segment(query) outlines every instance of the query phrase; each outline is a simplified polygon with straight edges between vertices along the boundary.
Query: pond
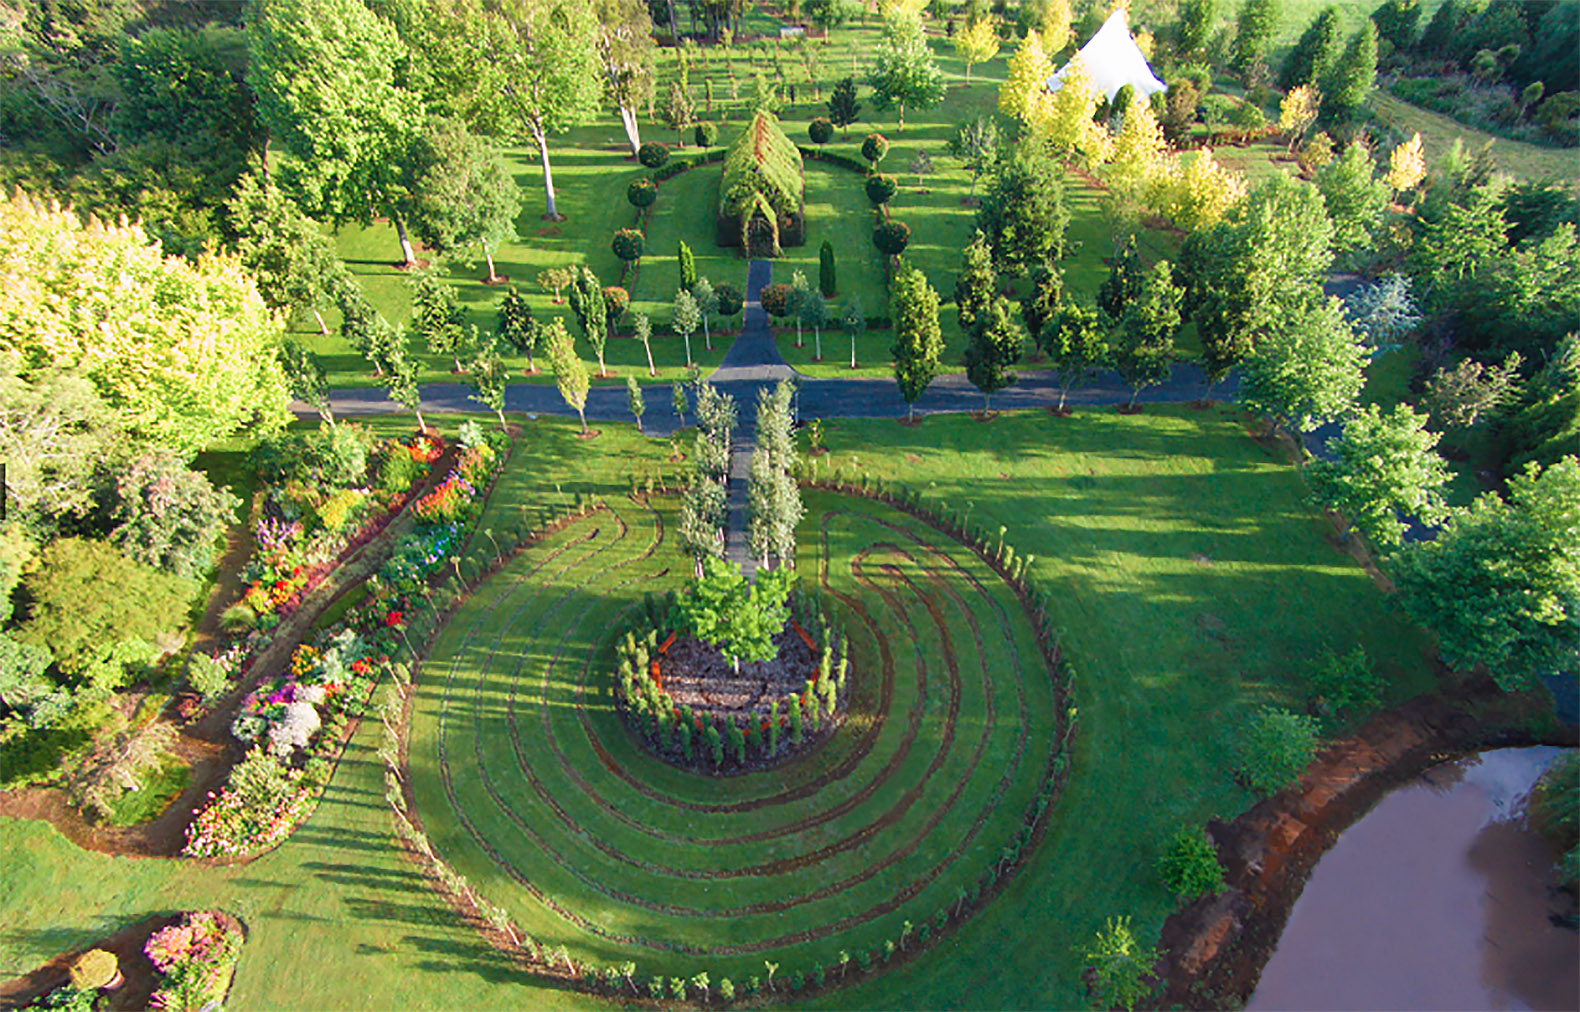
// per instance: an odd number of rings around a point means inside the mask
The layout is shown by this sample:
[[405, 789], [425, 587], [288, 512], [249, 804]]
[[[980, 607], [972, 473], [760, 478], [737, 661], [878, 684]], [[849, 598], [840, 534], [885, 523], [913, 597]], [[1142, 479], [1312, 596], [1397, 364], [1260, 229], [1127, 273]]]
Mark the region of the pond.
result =
[[1580, 941], [1572, 927], [1573, 901], [1555, 888], [1554, 850], [1526, 824], [1525, 801], [1534, 782], [1562, 751], [1556, 747], [1496, 750], [1434, 768], [1389, 795], [1344, 834], [1316, 865], [1246, 1008], [1250, 1010], [1325, 1009], [1580, 1009]]

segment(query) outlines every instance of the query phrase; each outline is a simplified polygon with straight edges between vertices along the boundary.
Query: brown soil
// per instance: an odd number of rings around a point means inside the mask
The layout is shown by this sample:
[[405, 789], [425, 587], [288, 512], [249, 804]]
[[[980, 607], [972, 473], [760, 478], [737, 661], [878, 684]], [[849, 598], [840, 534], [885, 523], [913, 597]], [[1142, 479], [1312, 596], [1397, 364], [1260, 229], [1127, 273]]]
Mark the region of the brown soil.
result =
[[1542, 723], [1529, 698], [1508, 696], [1484, 677], [1456, 695], [1425, 695], [1377, 715], [1350, 736], [1323, 749], [1297, 785], [1258, 804], [1230, 823], [1210, 821], [1206, 830], [1218, 848], [1228, 888], [1218, 896], [1199, 900], [1168, 917], [1160, 940], [1165, 953], [1157, 971], [1165, 989], [1159, 1007], [1206, 1009], [1241, 1006], [1250, 996], [1314, 865], [1340, 835], [1394, 788], [1419, 776], [1427, 767], [1488, 748], [1540, 744], [1576, 746], [1576, 728], [1531, 730]]
[[1211, 399], [1197, 399], [1189, 402], [1189, 406], [1195, 410], [1209, 410], [1215, 407], [1217, 402]]
[[974, 410], [969, 414], [975, 421], [983, 423], [994, 421], [998, 416], [998, 412], [982, 410]]
[[1142, 414], [1145, 405], [1137, 404], [1135, 405], [1119, 405], [1115, 408], [1120, 415], [1133, 415]]
[[912, 428], [918, 428], [922, 423], [925, 416], [917, 416], [915, 417], [903, 418], [898, 420], [898, 424], [903, 427]]
[[577, 438], [584, 440], [589, 440], [597, 438], [601, 434], [601, 430], [594, 429], [578, 433]]
[[489, 287], [495, 287], [505, 285], [509, 283], [510, 279], [508, 275], [497, 275], [491, 278], [486, 276], [479, 279], [480, 283]]
[[431, 264], [430, 260], [420, 257], [410, 262], [402, 261], [394, 262], [389, 265], [398, 272], [406, 273], [427, 270]]
[[1067, 418], [1073, 415], [1073, 409], [1067, 406], [1062, 407], [1056, 406], [1049, 406], [1045, 409], [1048, 415], [1058, 418]]
[[758, 709], [766, 711], [769, 701], [802, 692], [808, 679], [814, 676], [816, 668], [810, 647], [788, 626], [773, 639], [778, 651], [775, 658], [763, 662], [742, 661], [737, 673], [716, 647], [689, 636], [679, 637], [658, 660], [664, 687], [679, 705], [689, 706], [701, 716], [737, 716]]

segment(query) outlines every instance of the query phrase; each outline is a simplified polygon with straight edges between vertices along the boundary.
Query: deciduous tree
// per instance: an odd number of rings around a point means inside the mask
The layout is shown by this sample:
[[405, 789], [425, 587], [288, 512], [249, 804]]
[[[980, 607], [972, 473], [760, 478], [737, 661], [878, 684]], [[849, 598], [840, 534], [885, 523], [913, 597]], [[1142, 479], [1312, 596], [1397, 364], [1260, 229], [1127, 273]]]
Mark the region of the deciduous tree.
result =
[[1302, 434], [1327, 421], [1341, 417], [1352, 409], [1365, 381], [1364, 369], [1370, 356], [1341, 313], [1337, 300], [1314, 300], [1305, 307], [1293, 309], [1284, 319], [1275, 322], [1259, 339], [1253, 352], [1244, 360], [1240, 399], [1247, 407], [1272, 419], [1277, 426], [1292, 426]]
[[617, 109], [633, 158], [641, 145], [637, 111], [651, 98], [654, 85], [653, 58], [655, 47], [648, 5], [642, 0], [599, 0], [596, 33], [596, 53], [602, 69], [605, 96]]
[[[893, 357], [896, 381], [907, 406], [907, 419], [914, 422], [914, 404], [941, 369], [941, 358], [944, 346], [938, 321], [939, 303], [936, 291], [929, 285], [924, 272], [903, 263], [891, 283], [891, 311], [894, 329], [894, 339], [890, 350]], [[852, 338], [852, 365], [854, 369], [854, 332]]]
[[906, 106], [926, 110], [941, 101], [945, 92], [941, 71], [926, 40], [919, 15], [897, 11], [884, 19], [883, 40], [878, 49], [869, 81], [874, 90], [874, 103], [881, 111], [893, 106], [898, 110], [897, 129], [903, 131]]
[[588, 433], [585, 416], [585, 406], [590, 383], [588, 370], [575, 351], [573, 341], [560, 319], [556, 318], [546, 324], [544, 338], [546, 352], [558, 391], [567, 404], [577, 412], [583, 435]]
[[475, 246], [486, 262], [488, 284], [500, 282], [492, 257], [500, 244], [515, 238], [515, 222], [521, 207], [518, 187], [499, 153], [490, 145], [471, 134], [460, 120], [432, 120], [417, 147], [412, 174], [411, 216], [413, 229], [426, 246], [445, 256]]
[[1314, 497], [1324, 507], [1346, 518], [1345, 535], [1353, 526], [1373, 544], [1388, 550], [1399, 546], [1406, 526], [1401, 518], [1413, 516], [1428, 524], [1438, 523], [1443, 517], [1442, 489], [1450, 479], [1446, 464], [1435, 448], [1440, 437], [1426, 428], [1427, 417], [1402, 403], [1386, 414], [1372, 404], [1345, 422], [1342, 433], [1327, 443], [1332, 459], [1317, 459], [1306, 469]]

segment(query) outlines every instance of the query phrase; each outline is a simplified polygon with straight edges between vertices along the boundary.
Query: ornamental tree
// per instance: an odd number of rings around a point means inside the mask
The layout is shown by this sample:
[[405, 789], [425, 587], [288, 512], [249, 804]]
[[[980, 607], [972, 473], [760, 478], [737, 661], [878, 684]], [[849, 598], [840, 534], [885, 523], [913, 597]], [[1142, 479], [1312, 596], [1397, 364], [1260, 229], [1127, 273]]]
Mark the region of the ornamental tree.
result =
[[794, 319], [796, 326], [796, 348], [804, 347], [803, 323], [802, 314], [812, 290], [803, 271], [793, 271], [786, 298], [784, 315]]
[[819, 251], [819, 290], [825, 299], [832, 299], [837, 293], [837, 269], [834, 249], [829, 241], [825, 239], [821, 244]]
[[640, 260], [645, 250], [645, 236], [639, 229], [631, 228], [623, 228], [616, 231], [611, 240], [611, 250], [622, 262], [628, 265]]
[[1028, 108], [1027, 124], [1033, 137], [1046, 143], [1056, 155], [1079, 155], [1088, 162], [1099, 164], [1107, 158], [1108, 136], [1106, 129], [1093, 118], [1105, 101], [1105, 95], [1092, 76], [1084, 57], [1078, 53], [1063, 70], [1059, 88], [1050, 95], [1043, 93], [1034, 99]]
[[907, 419], [914, 422], [914, 404], [940, 371], [944, 345], [938, 318], [939, 298], [921, 270], [902, 264], [891, 282], [891, 313], [894, 328], [891, 349], [896, 381], [907, 407]]
[[853, 78], [847, 77], [837, 82], [827, 103], [829, 114], [829, 120], [843, 132], [847, 131], [849, 125], [857, 121], [862, 106], [856, 99], [856, 87]]
[[396, 229], [405, 263], [417, 261], [407, 234], [408, 164], [423, 118], [420, 95], [398, 84], [407, 49], [391, 25], [357, 0], [260, 0], [248, 10], [249, 58], [247, 80], [257, 98], [260, 117], [274, 141], [292, 156], [281, 168], [281, 180], [310, 213], [367, 224], [375, 214], [387, 215]]
[[538, 346], [539, 335], [538, 328], [532, 317], [527, 299], [512, 285], [507, 289], [496, 315], [496, 333], [505, 343], [519, 354], [525, 354], [528, 359], [528, 370], [533, 373], [538, 372], [532, 357]]
[[715, 290], [719, 301], [718, 314], [728, 320], [741, 313], [744, 307], [744, 295], [737, 287], [729, 283], [725, 283], [717, 286]]
[[1370, 151], [1361, 143], [1352, 143], [1335, 159], [1316, 173], [1315, 181], [1333, 225], [1333, 247], [1337, 253], [1352, 254], [1370, 249], [1374, 244], [1374, 237], [1382, 226], [1389, 196], [1389, 187], [1386, 181], [1376, 177]]
[[891, 200], [897, 191], [898, 185], [896, 179], [892, 176], [884, 174], [874, 173], [866, 178], [864, 185], [864, 190], [869, 201], [875, 206], [881, 207]]
[[997, 106], [999, 111], [1027, 125], [1031, 122], [1034, 106], [1043, 100], [1047, 82], [1055, 70], [1051, 60], [1045, 51], [1039, 31], [1033, 30], [1028, 32], [1008, 61], [1007, 78], [997, 91]]
[[1322, 10], [1306, 29], [1286, 58], [1279, 77], [1279, 87], [1287, 92], [1300, 85], [1323, 85], [1342, 52], [1341, 24], [1338, 8], [1331, 6]]
[[285, 195], [283, 191], [259, 171], [251, 171], [239, 178], [228, 211], [237, 231], [235, 251], [257, 286], [260, 295], [271, 308], [312, 314], [322, 335], [328, 333], [321, 311], [334, 305], [340, 286], [344, 284], [345, 272], [330, 238]]
[[545, 349], [558, 391], [566, 403], [577, 412], [583, 436], [588, 434], [585, 416], [585, 406], [590, 383], [588, 370], [575, 351], [573, 340], [559, 318], [554, 318], [544, 328], [544, 339]]
[[955, 281], [954, 296], [958, 321], [963, 332], [970, 331], [998, 293], [999, 283], [993, 264], [992, 250], [983, 232], [978, 228], [962, 253], [960, 271]]
[[678, 243], [677, 260], [679, 275], [679, 287], [689, 290], [693, 288], [697, 282], [697, 274], [694, 255], [688, 244], [683, 239]]
[[974, 64], [988, 61], [998, 54], [1000, 45], [996, 26], [990, 17], [982, 17], [969, 23], [962, 29], [956, 32], [953, 40], [956, 51], [966, 64], [966, 82], [971, 81], [971, 70]]
[[897, 129], [903, 132], [906, 107], [929, 109], [943, 99], [945, 92], [941, 71], [926, 40], [919, 14], [903, 11], [892, 11], [884, 20], [883, 35], [868, 82], [874, 90], [874, 103], [879, 110], [886, 110], [892, 106], [898, 109]]
[[1324, 86], [1324, 111], [1341, 118], [1351, 118], [1363, 104], [1375, 86], [1377, 70], [1377, 32], [1375, 24], [1367, 19], [1352, 37], [1343, 54], [1335, 64]]
[[1014, 383], [1017, 377], [1012, 368], [1022, 355], [1022, 335], [1012, 315], [1008, 299], [997, 294], [976, 317], [974, 326], [968, 330], [964, 359], [967, 379], [984, 394], [984, 412], [989, 411], [991, 394]]
[[864, 140], [861, 147], [861, 156], [868, 161], [870, 171], [875, 172], [878, 164], [886, 155], [889, 149], [889, 143], [883, 135], [876, 133], [868, 135]]
[[404, 347], [398, 347], [388, 360], [382, 380], [392, 401], [413, 412], [420, 432], [426, 432], [426, 426], [421, 413], [421, 394], [417, 379], [419, 372], [419, 364], [405, 352]]
[[1238, 15], [1230, 65], [1236, 70], [1243, 73], [1255, 63], [1265, 59], [1268, 54], [1278, 15], [1276, 0], [1244, 0]]
[[1064, 199], [1065, 194], [1062, 174], [1054, 161], [1035, 151], [1035, 146], [1020, 144], [1006, 163], [1002, 163], [988, 185], [977, 214], [976, 223], [986, 236], [1001, 270], [1013, 276], [1021, 276], [1038, 265], [1049, 265], [1063, 255], [1069, 216]]
[[820, 147], [827, 144], [833, 138], [834, 126], [831, 120], [825, 117], [815, 117], [809, 124], [808, 130], [809, 138]]
[[676, 294], [673, 306], [672, 323], [676, 331], [682, 335], [685, 343], [686, 363], [689, 368], [692, 363], [690, 337], [701, 323], [701, 313], [695, 298], [692, 294], [684, 289], [679, 289]]
[[1439, 426], [1451, 429], [1469, 429], [1483, 419], [1493, 416], [1504, 406], [1516, 398], [1519, 390], [1519, 370], [1522, 360], [1518, 352], [1512, 352], [1502, 364], [1489, 366], [1470, 358], [1463, 359], [1453, 368], [1440, 368], [1428, 379], [1423, 403], [1429, 407], [1432, 416]]
[[1384, 178], [1394, 194], [1401, 194], [1415, 188], [1426, 177], [1426, 165], [1421, 134], [1417, 131], [1409, 140], [1402, 142], [1390, 153], [1388, 172]]
[[608, 306], [603, 287], [591, 269], [583, 266], [571, 289], [570, 300], [572, 311], [584, 336], [597, 357], [599, 377], [607, 376], [604, 360], [604, 353], [610, 328]]
[[667, 145], [659, 142], [648, 142], [640, 145], [637, 154], [637, 158], [640, 164], [649, 169], [655, 171], [663, 166], [669, 159], [670, 151]]
[[891, 220], [878, 225], [873, 234], [873, 242], [879, 251], [890, 257], [898, 257], [908, 245], [910, 237], [910, 228], [904, 223], [897, 220]]
[[443, 256], [475, 246], [482, 254], [487, 266], [487, 284], [500, 282], [492, 256], [501, 243], [515, 238], [515, 220], [521, 209], [519, 192], [513, 177], [495, 147], [470, 134], [459, 120], [433, 120], [416, 149], [412, 174], [411, 218], [414, 231], [427, 246]]
[[496, 413], [503, 433], [508, 430], [503, 412], [506, 390], [507, 372], [496, 340], [476, 341], [476, 350], [471, 366], [468, 385], [471, 389], [470, 398]]
[[691, 287], [691, 292], [696, 302], [705, 340], [705, 347], [711, 352], [710, 317], [719, 311], [720, 302], [719, 297], [710, 280], [705, 277], [699, 277]]
[[[48, 532], [64, 521], [86, 515], [95, 503], [94, 473], [103, 462], [124, 458], [125, 441], [113, 409], [101, 398], [92, 382], [82, 375], [50, 365], [26, 370], [23, 358], [11, 351], [0, 353], [0, 460], [6, 461], [7, 520], [21, 522], [33, 531]], [[19, 576], [20, 565], [11, 564], [6, 528], [0, 527], [0, 610], [8, 617], [9, 588]]]
[[424, 271], [414, 275], [409, 284], [412, 294], [413, 307], [410, 325], [417, 335], [421, 337], [432, 355], [451, 357], [454, 371], [461, 374], [460, 352], [466, 344], [465, 315], [459, 305], [455, 288], [443, 282], [432, 271]]
[[1435, 633], [1445, 660], [1458, 667], [1483, 666], [1505, 692], [1534, 688], [1540, 675], [1567, 669], [1580, 646], [1580, 537], [1580, 460], [1571, 454], [1543, 470], [1534, 463], [1509, 480], [1507, 495], [1485, 492], [1471, 506], [1452, 510], [1436, 539], [1409, 544], [1394, 560], [1393, 572], [1400, 600], [1407, 613]]
[[1287, 317], [1273, 323], [1244, 362], [1240, 399], [1248, 408], [1271, 418], [1278, 427], [1292, 426], [1300, 433], [1308, 432], [1327, 421], [1341, 417], [1352, 408], [1365, 381], [1365, 367], [1370, 355], [1340, 311], [1338, 300], [1313, 299], [1304, 306], [1292, 308]]
[[1135, 295], [1127, 301], [1117, 323], [1112, 354], [1114, 367], [1133, 392], [1128, 406], [1133, 409], [1140, 390], [1146, 386], [1164, 382], [1170, 374], [1174, 351], [1174, 339], [1180, 324], [1181, 290], [1174, 284], [1170, 262], [1162, 260], [1143, 275]]
[[292, 396], [305, 403], [318, 413], [323, 422], [331, 427], [335, 425], [330, 399], [326, 372], [319, 357], [307, 350], [300, 342], [289, 340], [282, 343], [280, 350], [280, 360]]
[[1039, 346], [1048, 357], [1059, 379], [1060, 397], [1057, 410], [1063, 413], [1068, 392], [1076, 383], [1088, 380], [1095, 375], [1098, 368], [1110, 360], [1110, 352], [1107, 323], [1096, 309], [1072, 302], [1064, 302], [1055, 320], [1043, 328]]
[[[261, 418], [271, 424], [284, 421], [290, 394], [275, 352], [282, 328], [236, 257], [203, 255], [194, 260], [165, 257], [140, 226], [84, 222], [72, 212], [19, 195], [0, 194], [0, 232], [7, 236], [7, 254], [0, 262], [0, 347], [17, 352], [25, 363], [45, 363], [86, 376], [117, 416], [121, 426], [134, 440], [190, 454]], [[38, 367], [29, 366], [22, 375], [29, 379]]]
[[999, 136], [996, 124], [988, 117], [979, 117], [960, 126], [948, 143], [948, 153], [959, 160], [971, 173], [971, 183], [966, 200], [974, 201], [974, 191], [981, 173], [991, 166], [997, 157]]
[[1036, 347], [1041, 347], [1043, 330], [1054, 323], [1058, 317], [1062, 295], [1062, 275], [1056, 268], [1043, 267], [1033, 271], [1028, 289], [1021, 299], [1021, 318], [1028, 336]]
[[656, 201], [658, 193], [657, 184], [647, 177], [641, 177], [631, 183], [627, 189], [627, 200], [631, 205], [639, 210], [644, 210]]
[[1400, 402], [1386, 415], [1374, 404], [1347, 420], [1340, 435], [1327, 443], [1333, 459], [1319, 459], [1306, 468], [1315, 501], [1345, 518], [1345, 537], [1353, 527], [1376, 546], [1395, 549], [1401, 542], [1406, 526], [1401, 517], [1414, 516], [1431, 525], [1441, 521], [1444, 507], [1441, 492], [1450, 477], [1445, 463], [1435, 449], [1440, 437], [1426, 428], [1427, 416]]

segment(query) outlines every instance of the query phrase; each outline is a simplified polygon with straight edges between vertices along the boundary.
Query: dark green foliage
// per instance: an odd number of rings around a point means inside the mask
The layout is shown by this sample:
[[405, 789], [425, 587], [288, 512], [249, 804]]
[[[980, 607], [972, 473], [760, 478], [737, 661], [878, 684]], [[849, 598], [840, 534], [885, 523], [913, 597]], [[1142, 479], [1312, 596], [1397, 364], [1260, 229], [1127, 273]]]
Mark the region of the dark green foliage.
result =
[[505, 293], [496, 316], [496, 333], [506, 344], [518, 352], [529, 356], [529, 364], [538, 344], [538, 331], [527, 300], [514, 286], [510, 286]]
[[719, 213], [729, 216], [749, 217], [753, 208], [764, 201], [781, 219], [801, 209], [804, 191], [803, 160], [799, 149], [789, 140], [779, 122], [770, 112], [759, 111], [730, 145], [725, 155], [720, 190]]
[[964, 360], [968, 381], [984, 393], [984, 411], [989, 407], [991, 394], [1013, 383], [1017, 377], [1011, 367], [1020, 359], [1022, 351], [1022, 336], [1011, 314], [1009, 301], [1004, 296], [995, 296], [983, 312], [977, 315], [975, 325], [968, 331]]
[[938, 323], [938, 298], [921, 271], [902, 264], [892, 281], [891, 310], [894, 322], [894, 341], [891, 349], [897, 383], [909, 409], [939, 372], [944, 344]]
[[1335, 713], [1347, 712], [1364, 714], [1375, 708], [1380, 699], [1384, 684], [1372, 670], [1363, 647], [1358, 645], [1344, 654], [1337, 654], [1330, 648], [1325, 648], [1323, 654], [1312, 671], [1311, 682], [1313, 693]]
[[1397, 50], [1409, 50], [1416, 43], [1418, 23], [1422, 12], [1420, 0], [1385, 0], [1370, 16], [1377, 28], [1380, 42], [1385, 42]]
[[978, 229], [962, 253], [961, 268], [954, 287], [954, 298], [959, 323], [963, 332], [969, 333], [998, 293], [998, 277], [994, 269], [992, 252], [982, 231]]
[[1572, 3], [1552, 3], [1546, 7], [1532, 35], [1532, 42], [1515, 62], [1512, 69], [1516, 80], [1523, 82], [1543, 81], [1548, 96], [1571, 92], [1580, 87], [1580, 61], [1575, 60], [1575, 53], [1580, 50], [1580, 6]]
[[1125, 239], [1118, 252], [1111, 270], [1100, 285], [1097, 298], [1098, 308], [1115, 320], [1121, 318], [1126, 307], [1137, 295], [1142, 287], [1145, 270], [1132, 236]]
[[1173, 284], [1171, 264], [1164, 259], [1142, 276], [1139, 289], [1127, 303], [1119, 319], [1113, 350], [1113, 366], [1132, 389], [1131, 407], [1143, 387], [1163, 382], [1170, 374], [1174, 351], [1173, 341], [1180, 324], [1181, 290]]
[[706, 121], [700, 121], [693, 126], [693, 142], [700, 147], [711, 147], [716, 143], [719, 131], [716, 124]]
[[461, 371], [459, 356], [466, 338], [465, 315], [459, 306], [456, 289], [440, 280], [433, 271], [422, 271], [411, 284], [413, 303], [411, 326], [424, 341], [429, 351], [436, 356], [450, 356], [457, 372]]
[[837, 293], [837, 270], [834, 250], [829, 240], [824, 240], [820, 246], [819, 255], [819, 290], [825, 299], [834, 298]]
[[1277, 25], [1278, 15], [1276, 0], [1245, 0], [1239, 11], [1231, 61], [1232, 68], [1243, 73], [1256, 61], [1265, 59], [1270, 47], [1273, 33]]
[[719, 315], [727, 318], [732, 317], [741, 311], [744, 305], [744, 297], [738, 288], [731, 284], [726, 283], [718, 286], [715, 291], [719, 306], [718, 311]]
[[1580, 752], [1570, 750], [1557, 758], [1532, 791], [1529, 808], [1532, 819], [1538, 828], [1563, 854], [1559, 864], [1561, 880], [1573, 885], [1580, 881]]
[[788, 306], [790, 291], [789, 285], [782, 283], [777, 283], [764, 287], [760, 293], [760, 303], [765, 313], [771, 317], [778, 318], [783, 317], [788, 314]]
[[873, 232], [873, 242], [879, 251], [889, 256], [899, 256], [909, 243], [911, 229], [904, 223], [896, 219], [882, 223]]
[[831, 120], [825, 117], [816, 117], [810, 123], [808, 129], [809, 137], [814, 144], [825, 145], [832, 139], [834, 132], [834, 125]]
[[1513, 412], [1504, 428], [1508, 461], [1507, 474], [1516, 474], [1531, 462], [1543, 465], [1553, 464], [1580, 445], [1580, 341], [1572, 336], [1564, 339], [1548, 361], [1529, 384], [1524, 398]]
[[1062, 276], [1058, 270], [1043, 265], [1033, 270], [1029, 288], [1021, 300], [1021, 318], [1032, 341], [1039, 349], [1043, 348], [1043, 331], [1055, 323], [1059, 313], [1062, 296]]
[[638, 209], [644, 209], [650, 206], [656, 201], [658, 193], [657, 183], [648, 178], [642, 177], [633, 181], [627, 188], [627, 196], [628, 202]]
[[1317, 728], [1311, 718], [1278, 708], [1266, 707], [1243, 722], [1239, 727], [1237, 743], [1237, 773], [1249, 791], [1263, 797], [1270, 796], [1281, 788], [1294, 784], [1311, 759], [1317, 743]]
[[638, 150], [637, 157], [640, 164], [647, 168], [654, 170], [660, 169], [669, 160], [670, 150], [668, 146], [659, 142], [648, 142], [641, 145]]
[[846, 77], [837, 82], [827, 102], [829, 118], [832, 124], [844, 130], [858, 119], [862, 105], [856, 100], [856, 86], [852, 77]]
[[1200, 54], [1211, 40], [1217, 19], [1217, 0], [1182, 0], [1179, 6], [1179, 17], [1175, 31], [1176, 48], [1182, 58], [1191, 58]]
[[207, 572], [213, 566], [215, 547], [234, 518], [240, 501], [226, 489], [214, 489], [205, 474], [188, 469], [179, 459], [165, 452], [138, 457], [117, 477], [116, 488], [117, 501], [111, 515], [116, 525], [110, 536], [124, 553], [141, 563], [153, 566], [177, 577], [192, 578]]
[[65, 537], [43, 547], [38, 568], [23, 578], [22, 585], [32, 604], [17, 634], [20, 640], [50, 650], [66, 673], [99, 681], [100, 672], [111, 688], [118, 683], [127, 654], [116, 649], [128, 641], [152, 642], [161, 633], [183, 626], [193, 584], [133, 561], [107, 542]]
[[1215, 848], [1200, 830], [1184, 829], [1175, 835], [1165, 849], [1159, 863], [1159, 872], [1165, 884], [1175, 895], [1188, 902], [1202, 896], [1215, 895], [1224, 889], [1223, 870], [1217, 859]]
[[1322, 10], [1308, 27], [1286, 58], [1279, 79], [1279, 86], [1286, 91], [1303, 84], [1310, 84], [1320, 88], [1324, 86], [1328, 75], [1342, 53], [1341, 28], [1338, 8], [1330, 6]]
[[886, 155], [889, 149], [889, 143], [883, 135], [876, 133], [868, 135], [864, 140], [861, 147], [861, 155], [866, 160], [875, 171], [877, 165]]
[[1069, 215], [1065, 202], [1065, 188], [1061, 171], [1054, 160], [1046, 157], [1027, 145], [1017, 145], [1014, 155], [995, 172], [985, 191], [977, 217], [977, 227], [985, 233], [1001, 269], [1018, 277], [1039, 265], [1050, 265], [1064, 254]]
[[629, 263], [640, 259], [645, 250], [645, 236], [639, 229], [631, 228], [623, 228], [616, 231], [611, 240], [611, 249], [620, 260]]
[[32, 728], [42, 728], [52, 725], [69, 712], [73, 701], [70, 693], [47, 675], [54, 662], [49, 650], [18, 640], [0, 631], [0, 709], [19, 716]]
[[687, 242], [681, 241], [678, 248], [679, 287], [688, 291], [692, 290], [696, 286], [697, 278], [697, 273], [694, 256]]
[[892, 199], [897, 189], [897, 182], [894, 176], [875, 173], [867, 178], [864, 184], [864, 190], [870, 202], [875, 205], [883, 205]]
[[1326, 114], [1340, 118], [1349, 118], [1354, 116], [1374, 88], [1377, 71], [1377, 28], [1368, 20], [1352, 36], [1342, 55], [1334, 65], [1323, 87], [1323, 109]]

